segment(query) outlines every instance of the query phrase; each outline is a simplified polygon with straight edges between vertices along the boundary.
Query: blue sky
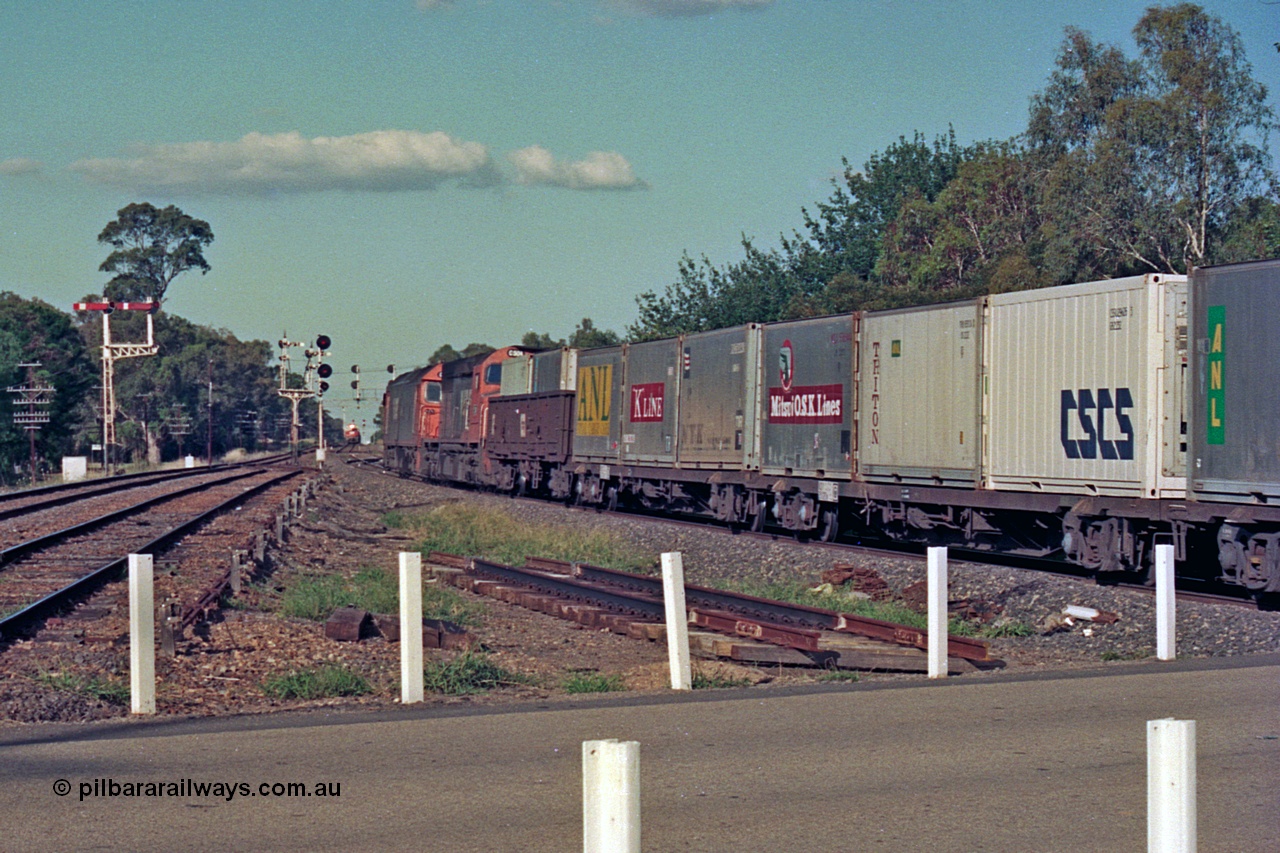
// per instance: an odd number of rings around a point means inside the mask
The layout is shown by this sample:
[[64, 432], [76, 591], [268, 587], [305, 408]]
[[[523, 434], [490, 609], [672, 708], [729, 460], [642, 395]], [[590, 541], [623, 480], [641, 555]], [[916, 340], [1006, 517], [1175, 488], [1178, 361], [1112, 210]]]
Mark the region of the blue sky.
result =
[[[841, 0], [399, 0], [73, 2], [12, 0], [0, 5], [0, 289], [42, 298], [61, 308], [102, 287], [100, 229], [129, 201], [175, 204], [212, 225], [211, 273], [181, 276], [170, 289], [167, 310], [248, 338], [332, 336], [339, 370], [357, 361], [376, 386], [387, 363], [412, 368], [443, 342], [509, 344], [531, 329], [566, 337], [583, 315], [619, 332], [635, 318], [635, 295], [671, 283], [683, 251], [718, 264], [738, 259], [741, 234], [767, 246], [801, 225], [801, 209], [827, 197], [843, 156], [856, 166], [903, 135], [941, 133], [953, 125], [960, 142], [1013, 136], [1025, 127], [1029, 98], [1044, 86], [1068, 24], [1134, 53], [1130, 31], [1148, 3], [1123, 0], [848, 2]], [[1256, 78], [1280, 92], [1280, 6], [1239, 0], [1203, 4], [1242, 34]]]

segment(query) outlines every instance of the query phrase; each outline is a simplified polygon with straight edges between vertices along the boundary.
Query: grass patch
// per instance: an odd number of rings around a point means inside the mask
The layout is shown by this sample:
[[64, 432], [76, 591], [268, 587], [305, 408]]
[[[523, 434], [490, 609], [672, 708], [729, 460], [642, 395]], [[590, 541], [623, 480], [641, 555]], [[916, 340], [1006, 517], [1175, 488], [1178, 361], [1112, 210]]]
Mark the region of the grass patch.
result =
[[521, 565], [527, 556], [583, 562], [608, 568], [634, 570], [654, 566], [657, 554], [639, 552], [622, 537], [601, 531], [582, 531], [567, 525], [537, 524], [521, 520], [503, 509], [456, 503], [449, 503], [422, 514], [390, 513], [382, 518], [386, 526], [402, 529], [421, 540], [419, 546], [424, 552], [434, 550], [469, 556], [477, 556], [510, 565]]
[[817, 679], [819, 682], [832, 683], [854, 683], [860, 681], [860, 677], [858, 673], [849, 671], [835, 670], [822, 673]]
[[[928, 627], [927, 615], [915, 611], [898, 602], [891, 601], [877, 602], [855, 598], [839, 593], [816, 592], [807, 584], [795, 581], [789, 582], [755, 583], [726, 583], [725, 587], [733, 591], [769, 599], [837, 611], [893, 623], [925, 631]], [[971, 621], [951, 617], [948, 623], [948, 633], [957, 636], [971, 637], [977, 635], [978, 629]]]
[[[300, 575], [290, 584], [281, 597], [280, 611], [283, 615], [319, 621], [325, 620], [339, 607], [350, 606], [376, 613], [395, 614], [399, 613], [399, 579], [380, 568], [363, 568], [351, 579], [338, 575]], [[424, 583], [423, 614], [425, 618], [442, 619], [464, 626], [473, 626], [479, 623], [485, 611], [483, 604], [469, 602], [456, 591], [436, 584]]]
[[583, 672], [579, 673], [573, 673], [565, 679], [562, 685], [565, 691], [572, 694], [617, 692], [625, 690], [622, 677], [618, 674], [609, 674], [594, 672]]
[[130, 703], [131, 689], [128, 683], [120, 680], [101, 678], [94, 676], [84, 676], [66, 672], [42, 673], [37, 677], [38, 681], [56, 689], [102, 701], [115, 705], [126, 705]]
[[1138, 651], [1123, 653], [1108, 650], [1101, 653], [1100, 658], [1103, 661], [1129, 661], [1146, 659], [1151, 656], [1149, 652]]
[[466, 652], [447, 661], [431, 662], [424, 669], [424, 685], [426, 690], [447, 695], [462, 695], [484, 692], [497, 687], [529, 683], [529, 678], [509, 671], [495, 664], [482, 653]]
[[302, 670], [269, 677], [262, 684], [262, 690], [266, 695], [279, 699], [314, 699], [341, 696], [354, 696], [372, 693], [371, 685], [360, 675], [340, 666], [329, 666], [321, 668]]
[[693, 690], [706, 689], [719, 689], [750, 686], [751, 682], [749, 678], [741, 677], [734, 677], [718, 673], [709, 675], [703, 672], [695, 671], [692, 675], [692, 686]]

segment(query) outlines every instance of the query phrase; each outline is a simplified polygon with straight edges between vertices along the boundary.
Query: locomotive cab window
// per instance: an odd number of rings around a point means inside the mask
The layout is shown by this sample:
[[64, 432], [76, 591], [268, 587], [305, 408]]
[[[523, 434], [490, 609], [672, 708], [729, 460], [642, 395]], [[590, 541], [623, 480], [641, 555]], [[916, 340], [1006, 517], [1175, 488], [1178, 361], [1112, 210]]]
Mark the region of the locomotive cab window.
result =
[[495, 363], [487, 366], [485, 370], [484, 378], [485, 384], [497, 385], [501, 383], [502, 367], [501, 363]]
[[424, 400], [428, 403], [441, 403], [442, 395], [441, 383], [437, 382], [429, 382], [425, 384], [424, 395]]

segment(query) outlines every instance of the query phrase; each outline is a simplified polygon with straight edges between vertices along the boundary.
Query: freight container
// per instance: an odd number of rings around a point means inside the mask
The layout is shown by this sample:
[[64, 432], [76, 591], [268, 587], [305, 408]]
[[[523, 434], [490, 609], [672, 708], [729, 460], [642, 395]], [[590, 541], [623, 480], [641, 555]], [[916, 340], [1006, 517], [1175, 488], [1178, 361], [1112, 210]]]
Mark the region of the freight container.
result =
[[757, 420], [754, 416], [758, 403], [757, 365], [761, 326], [753, 325], [687, 335], [680, 340], [680, 352], [678, 467], [745, 470], [758, 468]]
[[531, 394], [553, 391], [576, 391], [578, 349], [563, 347], [558, 349], [533, 354], [533, 360]]
[[507, 357], [501, 364], [500, 389], [500, 395], [504, 397], [529, 393], [532, 387], [533, 357], [532, 353], [519, 353], [518, 355]]
[[625, 409], [622, 416], [621, 461], [625, 463], [670, 465], [675, 461], [679, 378], [677, 368], [680, 362], [678, 338], [627, 345], [625, 349]]
[[975, 299], [957, 303], [861, 315], [858, 333], [860, 358], [857, 376], [857, 461], [862, 478], [871, 482], [975, 487], [980, 443], [979, 413], [980, 305]]
[[609, 463], [618, 461], [621, 437], [621, 418], [624, 395], [623, 390], [624, 375], [623, 346], [580, 351], [578, 356], [576, 385], [575, 426], [573, 445], [574, 458], [579, 461]]
[[850, 479], [852, 471], [852, 441], [853, 315], [852, 314], [764, 325], [760, 360], [761, 414], [763, 455], [761, 469], [764, 474], [842, 480]]
[[1185, 276], [1150, 275], [990, 296], [986, 300], [984, 335], [985, 486], [989, 489], [1145, 498], [1185, 497], [1185, 454], [1182, 449], [1184, 414], [1182, 373], [1185, 356], [1185, 329], [1187, 284]]
[[1280, 498], [1280, 338], [1273, 329], [1280, 312], [1280, 259], [1197, 269], [1191, 279], [1193, 313], [1191, 328], [1195, 365], [1192, 378], [1191, 429], [1190, 489], [1198, 500], [1255, 503], [1265, 503]]

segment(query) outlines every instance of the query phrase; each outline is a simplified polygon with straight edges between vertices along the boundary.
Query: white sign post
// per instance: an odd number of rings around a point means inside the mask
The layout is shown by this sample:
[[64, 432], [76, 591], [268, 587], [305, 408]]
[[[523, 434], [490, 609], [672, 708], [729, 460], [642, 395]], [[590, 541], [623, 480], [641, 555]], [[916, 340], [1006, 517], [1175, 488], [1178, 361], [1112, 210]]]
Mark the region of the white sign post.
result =
[[1162, 661], [1173, 661], [1176, 657], [1176, 595], [1174, 573], [1174, 549], [1172, 545], [1157, 545], [1155, 549], [1157, 645], [1157, 658]]
[[1196, 733], [1195, 720], [1176, 720], [1171, 718], [1147, 721], [1148, 853], [1195, 853], [1197, 846]]
[[686, 602], [681, 552], [666, 552], [661, 555], [663, 578], [666, 629], [672, 690], [692, 690], [691, 666], [688, 639], [688, 616]]
[[928, 640], [927, 661], [929, 678], [945, 678], [948, 674], [948, 580], [947, 547], [929, 547], [928, 552], [927, 583], [928, 587]]
[[399, 557], [399, 586], [402, 704], [424, 702], [422, 571], [420, 552], [400, 552]]
[[155, 655], [153, 557], [149, 554], [129, 554], [128, 559], [129, 585], [130, 662], [131, 711], [135, 714], [154, 714], [156, 710], [155, 687]]
[[583, 742], [583, 853], [640, 853], [640, 807], [639, 743], [635, 741], [622, 742], [614, 739]]

